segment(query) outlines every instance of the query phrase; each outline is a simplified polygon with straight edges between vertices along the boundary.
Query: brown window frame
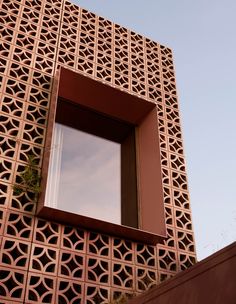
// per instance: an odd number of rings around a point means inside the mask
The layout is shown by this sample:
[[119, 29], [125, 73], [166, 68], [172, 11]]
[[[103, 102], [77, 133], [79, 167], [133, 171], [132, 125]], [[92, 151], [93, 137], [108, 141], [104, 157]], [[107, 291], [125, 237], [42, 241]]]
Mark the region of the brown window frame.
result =
[[[65, 68], [61, 67], [55, 76], [51, 100], [43, 161], [42, 172], [42, 192], [39, 198], [37, 210], [37, 215], [44, 218], [93, 230], [104, 233], [109, 233], [113, 235], [147, 243], [155, 244], [166, 237], [166, 231], [164, 209], [163, 191], [161, 173], [160, 154], [156, 105], [153, 103], [93, 79]], [[135, 126], [135, 148], [132, 143], [134, 136], [127, 136], [126, 144], [123, 144], [126, 159], [123, 163], [124, 167], [124, 172], [121, 183], [127, 184], [134, 183], [133, 177], [129, 177], [129, 170], [125, 171], [128, 160], [136, 156], [136, 163], [134, 168], [136, 176], [135, 184], [132, 191], [122, 191], [123, 196], [127, 196], [125, 204], [121, 204], [123, 218], [127, 217], [121, 225], [115, 224], [92, 218], [56, 209], [48, 206], [45, 197], [53, 126], [59, 115], [57, 109], [60, 102], [88, 109], [95, 113], [99, 113], [107, 117]], [[127, 203], [136, 200], [136, 211], [135, 204]], [[137, 220], [131, 221], [135, 216]], [[115, 131], [113, 135], [120, 133]], [[131, 197], [137, 195], [137, 198]]]

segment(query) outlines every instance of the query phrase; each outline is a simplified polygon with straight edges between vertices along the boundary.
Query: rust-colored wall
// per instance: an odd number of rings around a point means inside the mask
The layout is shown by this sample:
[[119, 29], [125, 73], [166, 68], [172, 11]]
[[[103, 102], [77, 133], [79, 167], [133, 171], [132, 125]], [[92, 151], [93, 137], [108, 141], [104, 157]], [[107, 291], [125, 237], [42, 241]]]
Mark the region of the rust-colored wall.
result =
[[235, 242], [204, 260], [191, 267], [191, 268], [177, 275], [173, 278], [157, 287], [155, 287], [151, 290], [129, 302], [131, 304], [167, 304], [171, 303], [180, 304], [235, 304], [236, 302], [236, 290], [235, 286], [236, 280], [236, 242]]
[[[170, 49], [76, 6], [65, 0], [0, 0], [0, 247], [0, 303], [87, 303], [96, 304], [118, 296], [122, 293], [142, 292], [149, 287], [160, 282], [195, 263], [195, 252], [184, 155], [179, 116], [172, 53]], [[167, 238], [164, 243], [154, 246], [116, 237], [108, 232], [104, 234], [72, 226], [60, 224], [56, 218], [52, 221], [42, 219], [36, 216], [36, 205], [30, 192], [20, 194], [13, 192], [12, 187], [19, 178], [27, 163], [27, 155], [33, 155], [37, 161], [36, 168], [41, 172], [46, 138], [53, 86], [59, 65], [110, 86], [155, 104], [158, 120], [158, 138], [160, 145], [161, 173], [165, 212], [165, 222], [167, 229]], [[133, 111], [127, 107], [126, 111]]]

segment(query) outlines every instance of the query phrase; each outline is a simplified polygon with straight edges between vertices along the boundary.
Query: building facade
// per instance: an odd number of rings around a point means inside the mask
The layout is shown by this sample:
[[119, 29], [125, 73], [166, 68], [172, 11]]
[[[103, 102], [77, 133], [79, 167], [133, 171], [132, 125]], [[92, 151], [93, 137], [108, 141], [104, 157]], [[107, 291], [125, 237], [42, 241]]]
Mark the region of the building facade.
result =
[[[175, 81], [172, 53], [170, 49], [85, 10], [65, 0], [0, 0], [0, 247], [0, 303], [106, 303], [122, 294], [131, 295], [140, 293], [194, 264], [196, 259], [182, 138]], [[161, 180], [161, 191], [160, 195], [164, 212], [165, 232], [161, 239], [151, 242], [142, 235], [144, 228], [136, 231], [137, 237], [131, 234], [126, 237], [124, 232], [117, 235], [116, 229], [103, 231], [99, 227], [86, 225], [80, 223], [71, 225], [60, 218], [40, 215], [35, 196], [39, 199], [42, 194], [35, 195], [34, 191], [16, 191], [15, 185], [22, 183], [22, 174], [29, 166], [28, 159], [30, 155], [34, 157], [33, 169], [41, 178], [44, 186], [42, 169], [46, 158], [46, 144], [50, 134], [49, 130], [52, 101], [58, 96], [58, 74], [63, 71], [73, 77], [80, 77], [78, 82], [84, 81], [105, 92], [112, 90], [111, 95], [123, 96], [125, 100], [133, 100], [137, 107], [142, 103], [154, 109], [157, 117], [155, 134], [158, 144], [158, 157]], [[124, 113], [126, 104], [122, 104]], [[133, 111], [127, 108], [127, 112]]]

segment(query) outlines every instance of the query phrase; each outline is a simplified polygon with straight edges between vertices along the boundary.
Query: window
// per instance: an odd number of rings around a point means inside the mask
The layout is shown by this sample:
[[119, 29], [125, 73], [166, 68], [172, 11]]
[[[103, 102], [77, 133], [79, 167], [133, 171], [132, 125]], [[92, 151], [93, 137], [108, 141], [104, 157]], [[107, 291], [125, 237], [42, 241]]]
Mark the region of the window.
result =
[[60, 201], [55, 202], [49, 201], [46, 190], [41, 194], [37, 211], [39, 216], [69, 224], [78, 225], [83, 227], [132, 239], [151, 243], [155, 243], [166, 236], [161, 172], [157, 122], [157, 113], [155, 104], [134, 96], [72, 71], [61, 68], [54, 82], [54, 92], [52, 96], [42, 173], [42, 189], [45, 189], [50, 178], [49, 161], [53, 154], [52, 139], [52, 133], [58, 123], [71, 131], [71, 127], [76, 132], [81, 131], [91, 136], [95, 135], [101, 140], [105, 139], [119, 144], [120, 150], [120, 167], [121, 173], [120, 198], [121, 226], [114, 221], [92, 216], [92, 217], [74, 212], [64, 211], [56, 206]]
[[96, 136], [55, 122], [52, 145], [53, 149], [49, 166], [49, 173], [46, 196], [47, 195], [46, 201], [50, 201], [55, 208], [99, 219], [118, 224], [121, 224], [121, 209], [120, 168], [120, 144]]
[[[45, 200], [49, 206], [58, 209], [118, 224], [121, 224], [137, 228], [137, 191], [134, 131], [134, 125], [109, 117], [103, 115], [87, 108], [61, 99], [59, 99], [57, 103], [56, 115], [52, 139], [50, 158]], [[132, 216], [129, 217], [126, 211], [128, 205], [132, 210]]]

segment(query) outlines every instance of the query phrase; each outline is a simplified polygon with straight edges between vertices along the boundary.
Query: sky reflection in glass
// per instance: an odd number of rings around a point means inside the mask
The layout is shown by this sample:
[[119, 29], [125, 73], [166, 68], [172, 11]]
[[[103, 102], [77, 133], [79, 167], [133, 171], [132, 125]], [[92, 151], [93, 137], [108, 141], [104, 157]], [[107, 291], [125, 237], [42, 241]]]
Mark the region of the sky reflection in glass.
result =
[[56, 126], [61, 128], [62, 132], [61, 163], [58, 196], [58, 204], [57, 208], [63, 210], [115, 223], [120, 224], [121, 220], [120, 193], [120, 144], [71, 128], [57, 123]]

